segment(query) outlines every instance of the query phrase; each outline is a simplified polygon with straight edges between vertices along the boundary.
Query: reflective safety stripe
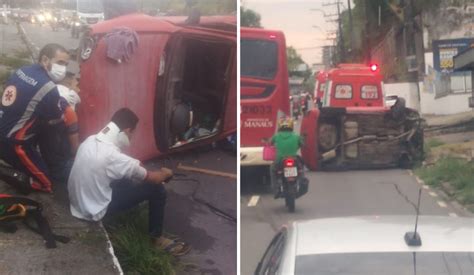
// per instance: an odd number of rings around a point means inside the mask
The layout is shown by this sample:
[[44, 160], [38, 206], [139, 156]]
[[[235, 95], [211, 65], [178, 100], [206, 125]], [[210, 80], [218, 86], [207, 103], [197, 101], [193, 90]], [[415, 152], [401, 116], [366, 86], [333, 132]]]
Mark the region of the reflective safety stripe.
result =
[[50, 81], [45, 84], [44, 84], [30, 101], [27, 106], [26, 110], [22, 116], [8, 134], [7, 137], [12, 137], [18, 130], [22, 129], [25, 125], [31, 118], [39, 102], [50, 92], [56, 87], [56, 84], [51, 81]]

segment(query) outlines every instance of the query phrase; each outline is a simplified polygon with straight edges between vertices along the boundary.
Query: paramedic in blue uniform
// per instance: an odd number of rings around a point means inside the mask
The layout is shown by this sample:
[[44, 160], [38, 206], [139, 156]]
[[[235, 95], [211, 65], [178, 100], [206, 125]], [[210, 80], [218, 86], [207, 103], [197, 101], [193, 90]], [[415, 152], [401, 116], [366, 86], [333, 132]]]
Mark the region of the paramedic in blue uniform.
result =
[[52, 192], [52, 184], [45, 164], [36, 148], [36, 135], [39, 131], [38, 126], [45, 122], [50, 124], [63, 123], [63, 111], [61, 107], [59, 93], [56, 84], [64, 78], [66, 73], [66, 66], [69, 60], [69, 54], [65, 48], [57, 44], [48, 44], [40, 51], [38, 64], [23, 67], [17, 70], [7, 81], [0, 101], [0, 158], [15, 168], [28, 174], [32, 177], [31, 185], [32, 189], [48, 192]]

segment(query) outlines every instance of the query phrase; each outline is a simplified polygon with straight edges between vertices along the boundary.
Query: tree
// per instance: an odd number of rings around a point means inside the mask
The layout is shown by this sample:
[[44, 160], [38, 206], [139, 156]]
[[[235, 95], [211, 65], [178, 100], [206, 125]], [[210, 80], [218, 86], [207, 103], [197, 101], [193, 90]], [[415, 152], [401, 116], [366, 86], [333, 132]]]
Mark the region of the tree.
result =
[[287, 51], [287, 63], [288, 71], [291, 72], [296, 72], [299, 65], [304, 64], [305, 64], [301, 57], [297, 52], [296, 49], [290, 46], [291, 47], [287, 47], [286, 53]]
[[[287, 47], [287, 64], [289, 75], [295, 77], [300, 77], [304, 78], [303, 86], [306, 91], [310, 91], [314, 90], [314, 77], [312, 77], [312, 72], [308, 65], [306, 64], [296, 50], [296, 49], [290, 46], [291, 47]], [[302, 71], [300, 69], [301, 65], [305, 65], [306, 70]]]
[[246, 9], [245, 7], [241, 7], [240, 10], [241, 20], [241, 26], [248, 27], [260, 28], [262, 27], [260, 22], [261, 18], [260, 14], [250, 9]]
[[[352, 35], [350, 32], [348, 9], [341, 13], [343, 39], [345, 49], [350, 49], [350, 34], [355, 39], [350, 53], [346, 57], [345, 62], [364, 62], [367, 55], [368, 44], [375, 45], [382, 40], [390, 29], [395, 24], [402, 24], [400, 18], [403, 14], [403, 8], [399, 4], [403, 1], [397, 0], [354, 0], [354, 5], [352, 9]], [[431, 11], [440, 7], [441, 0], [413, 0], [416, 15], [422, 12]], [[379, 26], [379, 7], [380, 9], [380, 16], [381, 20]], [[405, 0], [405, 6], [408, 1], [412, 0]], [[337, 49], [341, 48], [338, 44]]]
[[159, 1], [155, 0], [140, 0], [139, 3], [140, 8], [145, 11], [150, 10], [158, 10], [162, 12], [168, 13], [172, 13], [174, 15], [188, 15], [190, 9], [195, 8], [199, 10], [202, 15], [222, 15], [229, 14], [236, 11], [237, 6], [235, 0], [167, 0], [163, 0]]

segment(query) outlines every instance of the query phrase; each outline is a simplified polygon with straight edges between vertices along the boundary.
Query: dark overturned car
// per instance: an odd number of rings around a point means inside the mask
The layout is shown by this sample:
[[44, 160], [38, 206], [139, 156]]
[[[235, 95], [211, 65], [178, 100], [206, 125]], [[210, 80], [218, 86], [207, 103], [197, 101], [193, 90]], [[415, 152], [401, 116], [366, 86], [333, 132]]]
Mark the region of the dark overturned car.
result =
[[423, 130], [424, 122], [417, 111], [406, 107], [404, 98], [398, 98], [395, 104], [390, 107], [347, 107], [343, 108], [327, 107], [311, 110], [304, 116], [301, 127], [301, 135], [305, 137], [305, 145], [300, 151], [307, 167], [312, 170], [370, 169], [395, 167], [408, 168], [423, 158]]

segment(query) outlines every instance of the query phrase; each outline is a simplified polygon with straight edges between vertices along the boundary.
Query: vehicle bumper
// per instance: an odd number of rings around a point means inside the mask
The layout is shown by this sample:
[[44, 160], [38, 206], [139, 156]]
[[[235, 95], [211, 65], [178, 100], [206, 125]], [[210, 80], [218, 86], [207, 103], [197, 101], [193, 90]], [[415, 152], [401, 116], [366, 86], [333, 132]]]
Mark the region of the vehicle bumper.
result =
[[272, 161], [267, 161], [263, 160], [263, 147], [241, 147], [240, 150], [240, 158], [241, 160], [240, 165], [243, 166], [260, 166], [265, 165], [267, 166], [272, 164]]

